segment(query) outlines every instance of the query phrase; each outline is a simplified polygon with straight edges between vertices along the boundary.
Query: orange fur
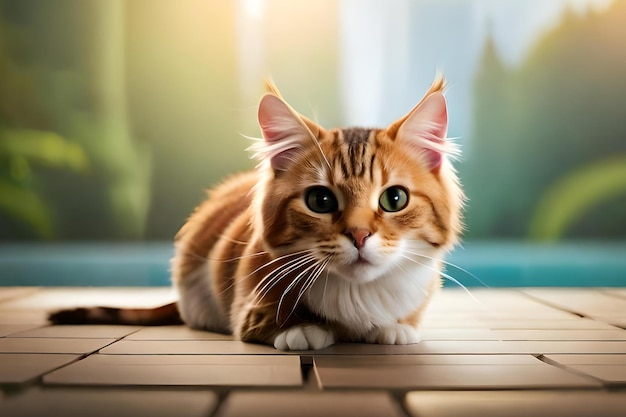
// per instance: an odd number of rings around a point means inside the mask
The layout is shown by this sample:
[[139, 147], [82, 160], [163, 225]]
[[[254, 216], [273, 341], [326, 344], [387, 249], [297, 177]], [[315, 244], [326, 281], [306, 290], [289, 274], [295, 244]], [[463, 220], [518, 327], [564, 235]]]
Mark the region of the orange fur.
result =
[[[277, 344], [278, 335], [294, 327], [316, 325], [340, 339], [386, 341], [389, 336], [366, 336], [371, 329], [353, 330], [350, 323], [312, 304], [311, 291], [318, 290], [324, 275], [326, 280], [354, 280], [349, 285], [358, 286], [358, 276], [352, 277], [353, 271], [361, 267], [356, 260], [346, 260], [356, 252], [349, 242], [359, 236], [358, 252], [377, 244], [375, 254], [363, 250], [363, 255], [383, 264], [385, 256], [393, 256], [416, 267], [430, 256], [412, 253], [403, 247], [413, 243], [437, 258], [456, 243], [462, 230], [461, 215], [463, 195], [453, 170], [445, 158], [441, 166], [430, 168], [417, 148], [418, 141], [403, 137], [401, 128], [432, 94], [441, 94], [445, 84], [443, 77], [438, 77], [413, 111], [384, 129], [326, 129], [299, 115], [285, 103], [283, 109], [276, 100], [264, 105], [276, 107], [283, 114], [276, 122], [292, 117], [290, 139], [294, 143], [279, 149], [271, 147], [274, 135], [259, 147], [263, 164], [257, 170], [231, 178], [212, 191], [208, 199], [196, 209], [177, 236], [177, 253], [172, 262], [174, 283], [182, 294], [180, 308], [183, 319], [192, 326], [234, 333], [240, 340]], [[416, 327], [431, 295], [440, 287], [440, 263], [436, 261], [430, 268], [428, 281], [423, 290], [427, 295], [425, 300], [395, 319], [396, 323]], [[306, 197], [312, 185], [323, 186], [336, 198], [337, 209], [330, 213], [313, 212]], [[408, 191], [408, 206], [396, 212], [386, 212], [377, 202], [391, 185]], [[189, 299], [195, 292], [212, 304], [207, 314], [196, 314], [193, 310], [201, 301]], [[391, 272], [372, 273], [372, 281], [392, 278]], [[268, 80], [266, 87], [270, 94], [283, 100], [276, 87]], [[207, 315], [223, 315], [217, 325]], [[283, 158], [280, 164], [270, 165], [271, 158]], [[376, 317], [384, 315], [384, 306], [373, 305], [381, 310]], [[362, 288], [375, 286], [363, 280]], [[410, 263], [403, 258], [420, 257]], [[272, 136], [279, 129], [271, 124]], [[301, 251], [311, 252], [310, 261]], [[391, 263], [380, 271], [395, 268]], [[346, 307], [337, 301], [337, 310]], [[385, 283], [377, 282], [378, 286], [384, 290]], [[323, 297], [333, 297], [324, 290]], [[263, 109], [270, 114], [275, 108]]]

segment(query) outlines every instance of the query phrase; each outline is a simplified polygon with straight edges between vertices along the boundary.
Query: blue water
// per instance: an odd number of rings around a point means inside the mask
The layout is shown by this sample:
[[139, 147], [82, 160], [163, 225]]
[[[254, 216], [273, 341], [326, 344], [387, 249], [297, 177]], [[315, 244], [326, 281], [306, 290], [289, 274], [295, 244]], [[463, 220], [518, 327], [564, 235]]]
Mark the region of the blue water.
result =
[[[572, 243], [553, 245], [540, 245], [515, 242], [468, 242], [449, 255], [447, 261], [457, 266], [447, 266], [444, 272], [468, 287], [570, 286], [626, 286], [626, 242], [610, 243]], [[173, 254], [173, 247], [170, 243], [128, 244], [102, 243], [82, 243], [78, 244], [0, 244], [0, 285], [7, 286], [29, 285], [44, 286], [162, 286], [170, 284], [169, 271], [169, 261]], [[449, 280], [446, 280], [446, 286], [457, 286]]]

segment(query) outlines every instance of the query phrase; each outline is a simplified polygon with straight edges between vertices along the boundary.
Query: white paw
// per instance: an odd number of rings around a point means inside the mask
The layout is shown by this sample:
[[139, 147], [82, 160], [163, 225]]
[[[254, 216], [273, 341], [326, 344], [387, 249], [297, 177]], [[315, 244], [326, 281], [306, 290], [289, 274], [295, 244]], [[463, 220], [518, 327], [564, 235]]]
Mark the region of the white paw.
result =
[[419, 332], [414, 327], [404, 324], [396, 324], [398, 325], [387, 327], [375, 328], [370, 331], [366, 337], [366, 341], [369, 343], [388, 344], [392, 344], [401, 345], [418, 343], [420, 340]]
[[274, 341], [274, 348], [281, 350], [299, 350], [322, 349], [335, 343], [335, 338], [332, 332], [316, 325], [307, 325], [305, 326], [295, 326], [284, 331], [277, 336]]

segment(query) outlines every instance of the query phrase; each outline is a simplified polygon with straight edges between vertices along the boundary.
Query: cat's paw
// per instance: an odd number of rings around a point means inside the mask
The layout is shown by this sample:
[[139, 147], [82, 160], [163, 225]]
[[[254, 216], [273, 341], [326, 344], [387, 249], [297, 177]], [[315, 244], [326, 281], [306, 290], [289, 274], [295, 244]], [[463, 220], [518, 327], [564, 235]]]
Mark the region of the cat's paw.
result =
[[316, 325], [305, 325], [292, 327], [284, 331], [277, 336], [274, 341], [274, 348], [281, 350], [308, 350], [312, 349], [317, 350], [325, 348], [335, 343], [335, 338], [333, 333], [326, 329]]
[[384, 327], [378, 327], [374, 328], [367, 334], [365, 339], [369, 343], [402, 345], [418, 343], [420, 340], [420, 336], [418, 330], [413, 327], [406, 324], [398, 324], [394, 326]]

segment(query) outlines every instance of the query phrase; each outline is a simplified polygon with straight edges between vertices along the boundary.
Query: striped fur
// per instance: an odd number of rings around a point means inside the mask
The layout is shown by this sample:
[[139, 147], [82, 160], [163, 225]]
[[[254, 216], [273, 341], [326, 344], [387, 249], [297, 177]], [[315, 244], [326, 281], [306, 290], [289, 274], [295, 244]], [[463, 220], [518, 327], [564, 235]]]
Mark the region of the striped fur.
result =
[[[380, 343], [412, 343], [418, 341], [417, 328], [422, 311], [440, 284], [441, 258], [456, 243], [461, 231], [462, 191], [447, 156], [458, 153], [445, 137], [447, 113], [443, 96], [444, 80], [438, 76], [422, 101], [406, 116], [384, 129], [349, 128], [327, 130], [300, 115], [285, 102], [271, 83], [259, 107], [259, 121], [264, 138], [252, 147], [260, 163], [256, 170], [230, 178], [210, 192], [209, 198], [196, 209], [177, 236], [175, 257], [172, 261], [173, 282], [179, 293], [178, 308], [183, 321], [195, 328], [231, 333], [240, 340], [270, 344], [280, 349], [320, 349], [340, 340]], [[329, 213], [318, 213], [306, 204], [312, 186], [325, 187], [336, 198], [336, 209]], [[385, 211], [379, 202], [388, 188], [397, 186], [408, 192], [408, 206], [396, 212]]]

